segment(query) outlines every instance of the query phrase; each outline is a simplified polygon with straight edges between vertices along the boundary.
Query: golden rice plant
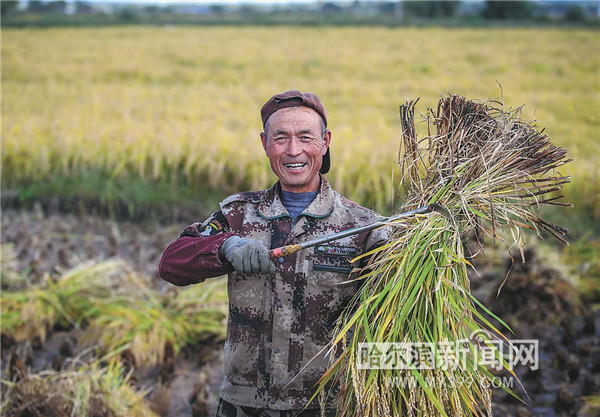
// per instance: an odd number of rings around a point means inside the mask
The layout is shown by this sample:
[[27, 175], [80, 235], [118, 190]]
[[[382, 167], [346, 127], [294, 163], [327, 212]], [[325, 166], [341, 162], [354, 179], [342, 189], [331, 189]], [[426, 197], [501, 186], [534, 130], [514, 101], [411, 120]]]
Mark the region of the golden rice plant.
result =
[[17, 255], [14, 248], [14, 244], [10, 243], [4, 243], [0, 245], [0, 284], [2, 289], [19, 289], [25, 287], [27, 283], [25, 275], [19, 272], [18, 268]]
[[181, 289], [174, 293], [161, 294], [150, 288], [149, 282], [140, 277], [122, 260], [112, 259], [103, 261], [89, 261], [67, 272], [55, 281], [49, 278], [44, 285], [14, 292], [4, 291], [0, 303], [2, 318], [0, 328], [2, 333], [12, 335], [17, 342], [23, 342], [38, 337], [43, 342], [54, 326], [83, 328], [80, 340], [82, 346], [96, 347], [103, 352], [110, 352], [128, 344], [140, 365], [160, 363], [163, 359], [165, 343], [172, 342], [176, 355], [183, 346], [210, 339], [223, 339], [225, 335], [227, 311], [226, 284], [222, 279], [213, 280], [200, 291], [194, 286]]
[[582, 408], [580, 413], [582, 417], [591, 417], [600, 414], [600, 395], [594, 395], [590, 396], [584, 397], [584, 404], [585, 404]]
[[[55, 28], [42, 30], [2, 28], [2, 146], [1, 161], [3, 193], [13, 190], [27, 198], [63, 192], [109, 205], [121, 198], [130, 205], [153, 194], [160, 185], [170, 186], [151, 200], [157, 204], [178, 197], [183, 189], [198, 197], [268, 187], [275, 181], [259, 142], [260, 121], [258, 111], [267, 98], [290, 87], [317, 92], [325, 102], [333, 135], [332, 146], [333, 167], [327, 178], [334, 188], [363, 205], [381, 211], [390, 212], [390, 189], [395, 185], [389, 174], [397, 144], [393, 134], [397, 123], [389, 105], [390, 94], [406, 97], [424, 96], [421, 102], [424, 108], [438, 102], [429, 93], [443, 86], [472, 97], [497, 97], [496, 79], [511, 93], [511, 103], [532, 103], [528, 109], [579, 162], [565, 168], [574, 179], [568, 198], [579, 198], [579, 213], [597, 220], [600, 216], [597, 141], [600, 122], [599, 80], [600, 52], [597, 29], [490, 28], [483, 37], [480, 28], [266, 27], [183, 27], [167, 28], [133, 26], [104, 28]], [[274, 76], [265, 78], [265, 68], [279, 68]], [[339, 83], [331, 83], [332, 68]], [[29, 188], [33, 194], [20, 191]]]
[[3, 394], [0, 406], [0, 414], [9, 417], [25, 415], [35, 417], [49, 416], [66, 417], [71, 416], [108, 415], [116, 417], [157, 417], [143, 398], [146, 393], [133, 387], [130, 383], [131, 374], [126, 373], [120, 362], [114, 359], [119, 352], [112, 352], [105, 357], [83, 364], [76, 360], [71, 363], [68, 368], [60, 372], [48, 371], [32, 374], [16, 382], [3, 380]]
[[98, 306], [122, 294], [133, 298], [140, 290], [141, 284], [131, 286], [131, 282], [136, 276], [127, 268], [125, 263], [115, 259], [104, 261], [91, 261], [83, 263], [72, 269], [67, 271], [55, 281], [48, 276], [44, 285], [33, 287], [20, 291], [4, 291], [0, 300], [0, 305], [2, 313], [1, 332], [9, 333], [18, 341], [25, 341], [37, 336], [43, 341], [52, 327], [59, 325], [64, 327], [79, 326], [97, 313]]
[[337, 322], [331, 353], [342, 349], [320, 381], [319, 393], [335, 394], [330, 388], [337, 385], [337, 407], [339, 416], [463, 416], [491, 414], [491, 384], [493, 376], [487, 366], [498, 364], [515, 376], [498, 343], [505, 343], [510, 350], [511, 344], [492, 323], [490, 316], [509, 328], [470, 294], [468, 272], [470, 254], [465, 251], [465, 236], [474, 230], [481, 239], [485, 235], [522, 248], [525, 242], [524, 229], [532, 229], [542, 236], [546, 231], [564, 243], [565, 229], [547, 222], [535, 212], [543, 204], [568, 205], [557, 201], [561, 196], [551, 194], [570, 181], [555, 170], [568, 162], [565, 149], [553, 145], [546, 135], [536, 129], [534, 123], [521, 120], [520, 109], [506, 110], [494, 102], [475, 102], [456, 95], [441, 99], [437, 108], [428, 112], [428, 133], [422, 140], [416, 137], [414, 121], [415, 102], [411, 101], [400, 107], [403, 139], [399, 158], [407, 199], [401, 211], [432, 204], [433, 213], [390, 223], [392, 235], [388, 242], [368, 255], [372, 255], [361, 289]]
[[154, 365], [162, 362], [164, 358], [164, 347], [168, 341], [173, 344], [174, 351], [177, 355], [183, 346], [214, 338], [223, 339], [225, 335], [227, 311], [225, 283], [222, 279], [212, 281], [200, 290], [195, 286], [182, 289], [171, 298], [171, 294], [161, 296], [150, 290], [144, 291], [144, 296], [136, 299], [129, 297], [100, 304], [95, 315], [91, 318], [81, 339], [82, 343], [92, 346], [97, 345], [109, 350], [128, 344], [136, 358], [136, 363]]

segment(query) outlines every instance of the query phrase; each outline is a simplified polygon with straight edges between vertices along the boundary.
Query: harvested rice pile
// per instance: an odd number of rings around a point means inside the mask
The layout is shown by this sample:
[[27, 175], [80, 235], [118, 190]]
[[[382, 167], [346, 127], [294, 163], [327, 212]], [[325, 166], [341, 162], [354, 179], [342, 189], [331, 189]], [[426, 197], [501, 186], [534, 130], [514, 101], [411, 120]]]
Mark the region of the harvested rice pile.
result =
[[12, 375], [14, 381], [3, 381], [3, 396], [0, 406], [0, 412], [7, 417], [63, 417], [78, 416], [101, 417], [158, 417], [143, 399], [144, 392], [133, 388], [130, 384], [131, 374], [127, 374], [119, 361], [109, 356], [86, 363], [75, 360], [63, 372], [47, 371], [31, 375], [17, 373]]
[[[440, 99], [437, 110], [430, 110], [427, 119], [430, 133], [419, 141], [414, 123], [415, 101], [399, 107], [404, 135], [399, 158], [407, 198], [402, 211], [433, 204], [440, 205], [433, 213], [391, 223], [393, 237], [373, 254], [368, 271], [363, 275], [364, 285], [338, 323], [332, 346], [343, 349], [321, 381], [320, 392], [324, 395], [335, 382], [340, 390], [336, 397], [339, 416], [450, 416], [491, 415], [491, 384], [495, 381], [489, 367], [499, 365], [511, 372], [512, 363], [505, 356], [511, 345], [491, 323], [490, 316], [502, 322], [477, 301], [470, 293], [467, 271], [469, 264], [463, 243], [466, 234], [475, 230], [479, 238], [487, 235], [504, 242], [508, 248], [517, 245], [522, 250], [525, 243], [524, 229], [532, 229], [540, 235], [550, 234], [566, 244], [563, 237], [567, 231], [540, 218], [536, 213], [542, 204], [569, 205], [557, 201], [561, 196], [554, 193], [570, 180], [555, 170], [569, 161], [565, 149], [555, 146], [533, 123], [520, 120], [520, 109], [507, 111], [495, 102], [476, 102], [456, 95]], [[480, 307], [490, 315], [482, 315], [476, 307]]]

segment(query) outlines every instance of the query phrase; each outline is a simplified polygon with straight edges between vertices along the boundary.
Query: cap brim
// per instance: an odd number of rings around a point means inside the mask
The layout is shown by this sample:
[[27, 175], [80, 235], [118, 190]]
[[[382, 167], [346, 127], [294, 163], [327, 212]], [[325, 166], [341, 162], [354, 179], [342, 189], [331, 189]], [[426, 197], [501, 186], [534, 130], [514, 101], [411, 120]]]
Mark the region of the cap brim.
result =
[[328, 147], [326, 154], [323, 156], [322, 161], [322, 165], [319, 171], [321, 174], [325, 174], [329, 171], [330, 167], [330, 150]]

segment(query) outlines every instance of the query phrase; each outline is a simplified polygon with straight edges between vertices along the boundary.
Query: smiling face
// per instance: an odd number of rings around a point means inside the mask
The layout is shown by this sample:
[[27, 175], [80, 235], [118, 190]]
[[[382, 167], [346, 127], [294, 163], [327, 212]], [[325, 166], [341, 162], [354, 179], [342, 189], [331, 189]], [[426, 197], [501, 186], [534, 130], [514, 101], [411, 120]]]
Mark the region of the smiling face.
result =
[[307, 107], [291, 107], [278, 110], [269, 117], [265, 128], [265, 132], [261, 133], [261, 140], [272, 169], [279, 179], [283, 190], [294, 192], [310, 192], [318, 190], [320, 183], [319, 170], [322, 164], [322, 158], [328, 148], [331, 138], [331, 132], [324, 129], [323, 121], [317, 112]]

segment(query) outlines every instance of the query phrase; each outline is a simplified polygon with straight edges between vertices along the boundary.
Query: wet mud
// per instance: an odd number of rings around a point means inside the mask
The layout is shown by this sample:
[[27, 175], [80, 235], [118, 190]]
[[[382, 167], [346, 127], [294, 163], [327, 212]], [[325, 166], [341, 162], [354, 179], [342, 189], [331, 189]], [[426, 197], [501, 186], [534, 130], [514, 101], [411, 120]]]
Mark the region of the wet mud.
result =
[[[512, 254], [514, 262], [506, 252], [493, 260], [487, 255], [478, 259], [478, 273], [471, 274], [471, 290], [476, 297], [511, 328], [512, 332], [503, 328], [501, 323], [493, 321], [509, 340], [537, 340], [538, 360], [536, 366], [517, 364], [514, 369], [520, 383], [509, 374], [493, 370], [494, 375], [505, 381], [513, 380], [513, 391], [522, 401], [499, 389], [493, 389], [493, 416], [530, 416], [551, 417], [600, 415], [600, 410], [586, 405], [586, 398], [600, 393], [600, 311], [593, 309], [600, 301], [587, 299], [554, 267], [546, 263], [533, 248], [525, 253], [527, 262], [522, 265], [519, 252]], [[185, 224], [167, 225], [115, 222], [96, 216], [47, 215], [40, 211], [28, 212], [5, 209], [2, 213], [2, 244], [10, 244], [13, 258], [4, 263], [3, 281], [24, 274], [29, 285], [40, 283], [48, 276], [56, 276], [86, 260], [118, 257], [127, 261], [136, 271], [150, 277], [151, 285], [159, 292], [170, 286], [158, 277], [156, 267], [165, 246], [178, 236]], [[146, 396], [159, 416], [165, 417], [214, 416], [222, 374], [222, 343], [208, 343], [201, 346], [189, 346], [176, 356], [165, 347], [165, 359], [160, 365], [152, 367], [136, 367], [135, 356], [122, 352], [122, 358], [134, 371], [133, 384], [148, 391]], [[2, 335], [2, 378], [9, 378], [19, 373], [36, 372], [45, 369], [60, 370], [69, 359], [81, 353], [77, 329], [53, 329], [46, 341], [35, 340], [18, 344], [8, 335]], [[48, 405], [41, 399], [38, 404], [40, 416]], [[110, 415], [101, 404], [97, 404], [100, 415]], [[508, 269], [510, 274], [504, 283]]]

